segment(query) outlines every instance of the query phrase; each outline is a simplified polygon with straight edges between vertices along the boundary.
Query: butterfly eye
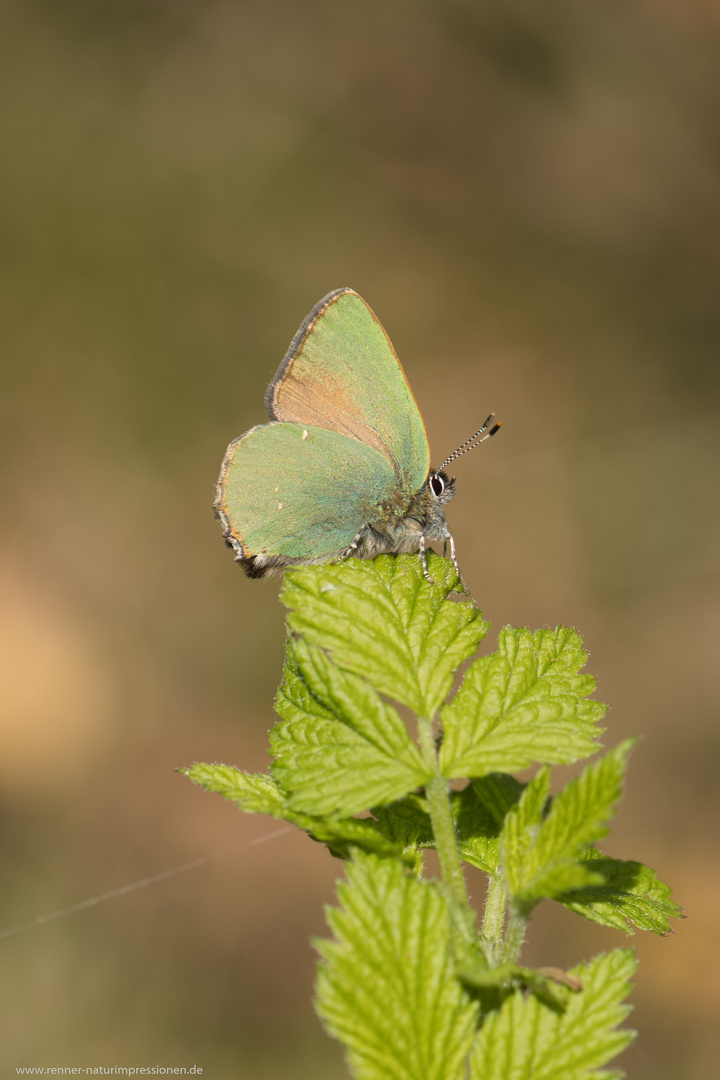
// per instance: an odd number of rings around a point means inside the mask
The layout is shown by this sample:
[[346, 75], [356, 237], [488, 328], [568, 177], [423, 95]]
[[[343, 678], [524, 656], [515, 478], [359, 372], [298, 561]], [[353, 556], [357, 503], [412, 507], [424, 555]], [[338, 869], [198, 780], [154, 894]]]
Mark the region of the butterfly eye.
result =
[[445, 486], [443, 479], [438, 475], [433, 475], [430, 480], [430, 486], [433, 493], [437, 498], [443, 493]]

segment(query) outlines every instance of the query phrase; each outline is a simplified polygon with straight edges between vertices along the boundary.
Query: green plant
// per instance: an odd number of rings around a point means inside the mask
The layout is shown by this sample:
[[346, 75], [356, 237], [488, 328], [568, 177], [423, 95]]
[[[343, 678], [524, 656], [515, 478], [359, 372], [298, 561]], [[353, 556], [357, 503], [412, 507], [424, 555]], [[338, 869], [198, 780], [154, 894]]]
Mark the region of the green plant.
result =
[[[612, 859], [597, 850], [620, 795], [630, 740], [605, 753], [551, 798], [549, 766], [580, 761], [597, 752], [603, 706], [590, 698], [596, 681], [581, 671], [587, 658], [575, 629], [503, 629], [496, 652], [474, 659], [452, 697], [457, 670], [474, 655], [491, 626], [463, 594], [451, 562], [431, 554], [432, 585], [425, 580], [417, 556], [385, 556], [287, 572], [281, 599], [289, 610], [286, 666], [275, 706], [280, 719], [271, 733], [272, 775], [252, 775], [224, 765], [195, 764], [185, 771], [196, 783], [233, 801], [240, 809], [293, 822], [346, 862], [346, 879], [338, 884], [339, 906], [327, 910], [333, 939], [320, 941], [316, 1007], [328, 1030], [345, 1044], [352, 1074], [371, 1080], [583, 1080], [623, 1075], [599, 1070], [630, 1042], [634, 1033], [617, 1028], [630, 1010], [624, 1002], [636, 963], [631, 949], [615, 949], [567, 972], [521, 967], [518, 961], [530, 914], [543, 898], [556, 901], [584, 918], [633, 933], [635, 928], [668, 934], [668, 917], [680, 915], [667, 887], [643, 864]], [[480, 929], [466, 892], [462, 861], [488, 875], [487, 899]], [[424, 851], [436, 849], [442, 880], [427, 880], [423, 873]], [[415, 740], [391, 700], [413, 712]], [[542, 766], [528, 784], [510, 775], [537, 763]], [[462, 790], [450, 790], [449, 781], [469, 780]]]

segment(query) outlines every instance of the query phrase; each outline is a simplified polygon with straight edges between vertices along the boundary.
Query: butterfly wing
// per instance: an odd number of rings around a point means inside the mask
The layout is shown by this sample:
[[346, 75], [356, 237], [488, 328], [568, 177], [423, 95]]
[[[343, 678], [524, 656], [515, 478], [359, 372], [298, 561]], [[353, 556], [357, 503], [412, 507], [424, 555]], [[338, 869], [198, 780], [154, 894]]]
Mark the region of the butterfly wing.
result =
[[308, 561], [332, 556], [350, 545], [363, 525], [377, 517], [378, 505], [392, 496], [396, 483], [393, 467], [380, 452], [352, 437], [323, 427], [288, 422], [259, 425], [231, 443], [222, 466], [215, 507], [226, 535], [244, 561], [260, 555], [264, 559]]
[[382, 326], [370, 308], [358, 294], [348, 287], [332, 292], [319, 302], [303, 322], [266, 394], [265, 402], [271, 419], [315, 425], [351, 438], [373, 449], [385, 458], [395, 472], [396, 488], [407, 494], [415, 494], [426, 480], [429, 469], [429, 446], [423, 420], [400, 363]]

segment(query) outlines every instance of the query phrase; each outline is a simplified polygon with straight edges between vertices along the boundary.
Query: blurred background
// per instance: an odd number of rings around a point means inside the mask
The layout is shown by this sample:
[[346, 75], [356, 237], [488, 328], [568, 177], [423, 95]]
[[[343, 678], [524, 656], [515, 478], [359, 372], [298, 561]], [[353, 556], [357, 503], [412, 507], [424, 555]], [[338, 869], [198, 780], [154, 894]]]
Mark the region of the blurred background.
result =
[[[714, 0], [545, 0], [370, 0], [364, 4], [163, 0], [5, 0], [0, 10], [0, 317], [2, 342], [0, 628], [3, 693], [0, 737], [5, 879], [0, 929], [275, 830], [275, 822], [242, 815], [172, 771], [197, 759], [263, 769], [284, 645], [277, 581], [248, 581], [234, 564], [210, 508], [226, 443], [265, 418], [262, 395], [302, 317], [329, 289], [350, 284], [370, 302], [391, 335], [424, 414], [436, 464], [496, 409], [503, 434], [457, 465], [458, 495], [447, 511], [465, 578], [495, 626], [575, 624], [585, 635], [609, 714], [607, 744], [641, 734], [608, 852], [644, 860], [672, 883], [689, 916], [668, 941], [636, 935], [641, 964], [633, 1020], [641, 1035], [622, 1060], [632, 1080], [708, 1080], [720, 1054], [717, 659], [718, 640], [720, 252], [720, 9]], [[3, 996], [9, 1003], [4, 1065], [196, 1065], [217, 1080], [343, 1080], [341, 1049], [323, 1034], [310, 1006], [314, 959], [309, 935], [320, 934], [341, 866], [302, 834], [292, 832], [147, 888], [0, 941]], [[533, 917], [527, 962], [567, 965], [626, 939], [545, 903]]]

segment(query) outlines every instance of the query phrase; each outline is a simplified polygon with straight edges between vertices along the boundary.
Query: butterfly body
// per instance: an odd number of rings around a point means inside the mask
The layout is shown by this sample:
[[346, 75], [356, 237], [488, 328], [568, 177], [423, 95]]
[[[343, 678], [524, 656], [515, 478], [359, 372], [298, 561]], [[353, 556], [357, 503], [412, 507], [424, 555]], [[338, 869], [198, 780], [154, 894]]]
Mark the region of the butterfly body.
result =
[[286, 566], [322, 563], [354, 556], [369, 558], [381, 553], [424, 553], [426, 544], [442, 541], [454, 546], [445, 521], [444, 506], [455, 493], [454, 480], [430, 469], [428, 444], [422, 417], [388, 337], [369, 306], [351, 289], [338, 289], [324, 297], [303, 322], [265, 396], [271, 423], [256, 426], [229, 445], [222, 467], [215, 506], [227, 542], [249, 577], [260, 577], [279, 572]]
[[454, 482], [450, 482], [445, 474], [430, 473], [425, 485], [407, 502], [396, 495], [388, 502], [377, 507], [377, 512], [364, 526], [358, 537], [358, 554], [362, 557], [372, 557], [381, 553], [411, 553], [420, 550], [423, 543], [447, 542], [450, 538], [445, 519], [444, 504], [452, 498], [455, 492]]

